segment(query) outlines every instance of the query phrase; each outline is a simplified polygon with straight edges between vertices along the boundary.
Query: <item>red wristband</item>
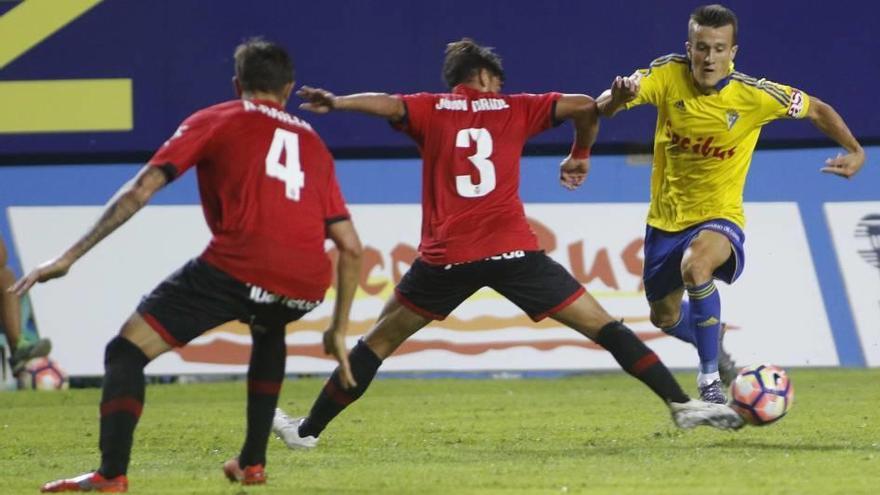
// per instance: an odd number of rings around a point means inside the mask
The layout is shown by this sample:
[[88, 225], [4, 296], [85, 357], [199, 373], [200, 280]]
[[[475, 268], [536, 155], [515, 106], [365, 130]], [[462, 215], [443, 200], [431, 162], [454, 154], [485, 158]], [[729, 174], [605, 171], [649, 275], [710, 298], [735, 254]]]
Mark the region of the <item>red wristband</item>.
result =
[[570, 152], [571, 157], [575, 159], [586, 159], [590, 157], [591, 152], [591, 148], [580, 148], [576, 146], [578, 145], [573, 145]]

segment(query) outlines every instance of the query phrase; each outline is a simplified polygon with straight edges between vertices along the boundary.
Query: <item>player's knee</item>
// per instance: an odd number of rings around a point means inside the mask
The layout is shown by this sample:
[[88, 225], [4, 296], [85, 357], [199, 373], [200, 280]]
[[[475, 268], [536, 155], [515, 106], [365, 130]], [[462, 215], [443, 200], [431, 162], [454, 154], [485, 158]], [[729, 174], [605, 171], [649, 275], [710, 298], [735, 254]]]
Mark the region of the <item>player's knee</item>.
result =
[[106, 345], [104, 361], [105, 367], [113, 365], [122, 362], [129, 364], [136, 364], [143, 367], [150, 361], [142, 349], [124, 337], [116, 336]]
[[704, 284], [712, 279], [713, 269], [710, 263], [703, 259], [698, 257], [690, 257], [682, 263], [682, 278], [687, 286], [692, 286]]
[[651, 323], [657, 328], [664, 330], [673, 327], [676, 323], [678, 319], [678, 315], [670, 312], [661, 312], [652, 310], [650, 316]]

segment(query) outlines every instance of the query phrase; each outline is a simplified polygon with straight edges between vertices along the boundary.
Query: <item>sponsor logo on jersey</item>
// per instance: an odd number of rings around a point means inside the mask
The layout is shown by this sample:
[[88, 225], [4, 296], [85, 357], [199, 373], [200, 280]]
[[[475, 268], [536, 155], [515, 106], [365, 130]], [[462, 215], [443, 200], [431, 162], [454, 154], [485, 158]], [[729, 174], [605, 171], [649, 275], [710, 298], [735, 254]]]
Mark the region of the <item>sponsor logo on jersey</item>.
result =
[[665, 134], [670, 140], [672, 145], [682, 152], [691, 152], [706, 157], [712, 156], [720, 160], [731, 158], [735, 153], [736, 147], [725, 149], [711, 144], [715, 141], [715, 136], [703, 136], [693, 137], [680, 135], [672, 130], [671, 122], [667, 119], [665, 129]]

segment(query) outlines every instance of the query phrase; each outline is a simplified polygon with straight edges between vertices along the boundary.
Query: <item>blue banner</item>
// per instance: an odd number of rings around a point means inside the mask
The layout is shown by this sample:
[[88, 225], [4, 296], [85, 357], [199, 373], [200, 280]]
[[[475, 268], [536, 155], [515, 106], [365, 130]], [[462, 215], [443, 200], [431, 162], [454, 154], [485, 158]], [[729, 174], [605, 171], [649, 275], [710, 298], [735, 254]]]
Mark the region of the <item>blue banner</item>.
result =
[[[690, 5], [642, 0], [631, 2], [585, 2], [576, 0], [481, 2], [454, 0], [435, 2], [328, 0], [324, 2], [158, 0], [147, 2], [132, 0], [31, 0], [0, 3], [0, 98], [4, 116], [0, 118], [1, 154], [149, 152], [162, 143], [182, 119], [194, 110], [232, 97], [232, 51], [239, 41], [258, 34], [287, 45], [295, 59], [298, 83], [321, 86], [340, 93], [364, 91], [408, 92], [444, 90], [440, 73], [445, 43], [467, 36], [496, 48], [504, 59], [508, 92], [566, 91], [598, 95], [618, 73], [626, 75], [664, 53], [683, 52]], [[874, 63], [880, 42], [871, 32], [880, 9], [874, 3], [859, 3], [859, 9], [829, 7], [827, 2], [787, 0], [773, 3], [729, 1], [740, 19], [738, 71], [793, 85], [832, 104], [861, 138], [880, 138], [880, 120], [874, 114], [873, 84], [880, 79], [880, 64]], [[404, 147], [410, 143], [381, 124], [359, 116], [332, 115], [324, 117], [308, 117], [332, 148]], [[651, 109], [640, 109], [603, 124], [600, 143], [651, 143], [655, 114]], [[781, 122], [767, 127], [763, 140], [818, 139], [822, 134], [805, 122]], [[539, 137], [535, 143], [563, 144], [569, 140], [571, 129], [561, 128]]]

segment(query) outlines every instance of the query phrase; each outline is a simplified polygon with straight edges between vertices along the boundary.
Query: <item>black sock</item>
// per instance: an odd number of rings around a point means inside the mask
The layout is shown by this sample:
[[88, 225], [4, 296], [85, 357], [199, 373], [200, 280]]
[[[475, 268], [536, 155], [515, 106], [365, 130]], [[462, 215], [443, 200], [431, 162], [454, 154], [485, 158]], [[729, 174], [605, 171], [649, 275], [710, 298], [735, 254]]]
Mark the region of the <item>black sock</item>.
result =
[[103, 382], [103, 391], [100, 409], [100, 439], [99, 444], [102, 455], [102, 463], [99, 471], [102, 476], [110, 478], [126, 474], [133, 440], [133, 434], [143, 407], [145, 388], [144, 368], [149, 361], [141, 349], [125, 338], [117, 336], [108, 343], [105, 352], [105, 374]]
[[277, 327], [263, 327], [264, 330], [251, 330], [253, 342], [248, 373], [247, 430], [245, 441], [238, 459], [241, 466], [265, 465], [267, 445], [273, 418], [284, 376], [287, 354], [285, 339], [285, 330], [283, 326]]
[[615, 321], [604, 326], [598, 334], [597, 342], [612, 354], [621, 367], [630, 374], [644, 383], [662, 399], [667, 402], [683, 403], [690, 400], [678, 383], [655, 353], [648, 348], [632, 331], [620, 322]]
[[341, 384], [339, 367], [336, 369], [326, 383], [312, 407], [309, 415], [299, 427], [299, 436], [313, 436], [317, 437], [336, 416], [351, 403], [361, 397], [371, 382], [382, 362], [376, 354], [362, 341], [358, 342], [349, 355], [349, 360], [353, 376], [358, 386], [351, 389], [344, 389]]

